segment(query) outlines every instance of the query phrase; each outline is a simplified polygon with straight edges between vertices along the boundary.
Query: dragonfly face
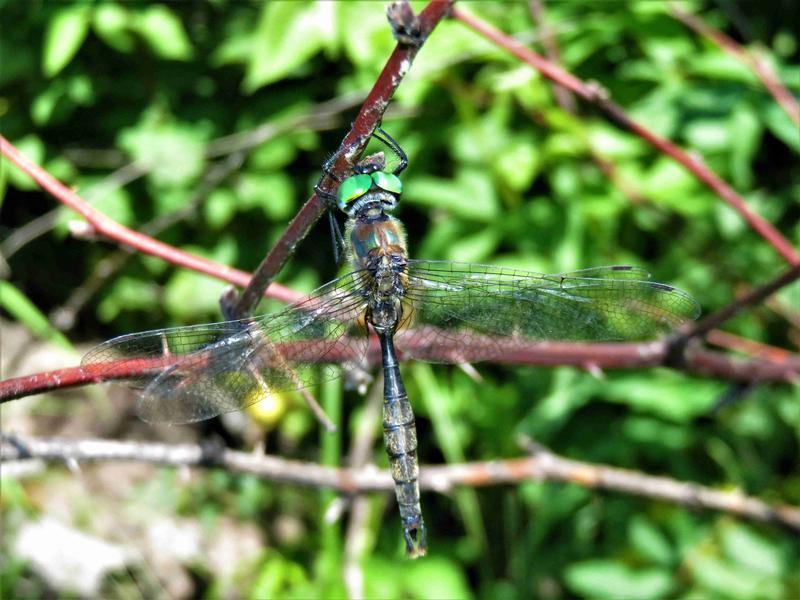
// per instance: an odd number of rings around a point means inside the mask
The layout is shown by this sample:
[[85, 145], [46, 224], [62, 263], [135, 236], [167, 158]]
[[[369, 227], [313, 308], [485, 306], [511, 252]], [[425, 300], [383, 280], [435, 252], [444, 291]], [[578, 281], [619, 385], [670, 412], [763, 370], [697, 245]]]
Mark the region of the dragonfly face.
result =
[[345, 179], [340, 186], [337, 195], [337, 205], [350, 218], [371, 205], [390, 211], [396, 207], [402, 190], [402, 183], [396, 175], [390, 172], [382, 171], [374, 171], [370, 173], [357, 173]]
[[413, 412], [401, 378], [395, 344], [405, 357], [434, 362], [459, 363], [506, 358], [539, 341], [612, 341], [653, 339], [700, 315], [698, 305], [691, 296], [671, 286], [650, 281], [648, 272], [632, 266], [610, 266], [552, 275], [474, 264], [409, 259], [404, 228], [390, 212], [397, 206], [402, 189], [398, 174], [406, 164], [403, 152], [388, 136], [384, 142], [401, 158], [401, 166], [392, 172], [384, 170], [383, 160], [363, 161], [342, 184], [334, 201], [348, 216], [346, 241], [353, 271], [316, 289], [307, 298], [279, 312], [241, 320], [128, 334], [105, 342], [85, 355], [82, 365], [98, 374], [120, 379], [140, 392], [139, 415], [149, 422], [189, 423], [243, 408], [277, 391], [304, 390], [339, 375], [341, 363], [365, 361], [369, 345], [363, 326], [368, 324], [380, 341], [384, 379], [383, 429], [409, 556], [425, 554], [425, 532], [419, 500], [416, 433]]

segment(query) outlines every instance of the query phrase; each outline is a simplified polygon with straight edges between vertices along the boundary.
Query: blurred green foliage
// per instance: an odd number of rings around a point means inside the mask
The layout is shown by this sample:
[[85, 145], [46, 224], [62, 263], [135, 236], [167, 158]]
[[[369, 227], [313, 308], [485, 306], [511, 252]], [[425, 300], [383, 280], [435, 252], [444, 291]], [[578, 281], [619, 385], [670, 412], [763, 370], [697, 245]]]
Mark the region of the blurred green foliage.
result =
[[[189, 3], [55, 2], [37, 4], [8, 0], [0, 4], [0, 113], [4, 136], [111, 217], [135, 229], [195, 203], [191, 212], [156, 236], [170, 244], [245, 270], [253, 270], [304, 200], [394, 46], [381, 2], [246, 2], [222, 0]], [[584, 104], [575, 113], [559, 105], [546, 79], [456, 22], [443, 22], [425, 44], [383, 122], [411, 157], [401, 209], [414, 257], [483, 262], [549, 272], [620, 262], [646, 266], [657, 279], [689, 290], [709, 313], [731, 301], [743, 287], [759, 285], [785, 267], [780, 257], [729, 208], [682, 168]], [[606, 598], [712, 597], [785, 599], [800, 589], [798, 538], [773, 527], [619, 494], [593, 492], [573, 485], [531, 483], [423, 496], [431, 557], [406, 563], [393, 499], [371, 495], [361, 564], [367, 597]], [[404, 367], [417, 411], [422, 464], [519, 456], [518, 435], [529, 435], [563, 455], [753, 494], [775, 502], [800, 503], [800, 393], [796, 386], [760, 386], [718, 414], [710, 411], [731, 385], [663, 369], [608, 373], [603, 380], [573, 368], [541, 369], [478, 365], [484, 380], [477, 384], [458, 369], [417, 364]], [[797, 129], [747, 68], [670, 17], [665, 2], [544, 3], [566, 69], [601, 85], [639, 122], [697, 154], [796, 245], [800, 240], [800, 138]], [[198, 563], [186, 566], [206, 594], [306, 598], [345, 595], [342, 567], [345, 525], [324, 521], [334, 496], [214, 471], [186, 486], [169, 470], [129, 497], [129, 509], [190, 517], [213, 529], [224, 517], [256, 526], [266, 535], [262, 554], [226, 578]], [[71, 238], [67, 226], [76, 217], [62, 207], [47, 234], [7, 245], [56, 203], [15, 168], [3, 166], [1, 190], [9, 178], [0, 233], [10, 272], [2, 308], [41, 336], [56, 336], [41, 318], [66, 302], [115, 247]], [[133, 256], [92, 294], [67, 335], [74, 342], [151, 328], [217, 320], [220, 283], [143, 256]], [[755, 4], [685, 4], [734, 37], [751, 41], [796, 96], [800, 90], [797, 32], [789, 27], [789, 2], [775, 2], [773, 11], [756, 10]], [[288, 457], [337, 465], [363, 412], [361, 395], [327, 390], [331, 413], [342, 412], [341, 439], [319, 443], [311, 416], [301, 406], [292, 408], [269, 436]], [[800, 290], [796, 284], [724, 325], [727, 332], [795, 350], [799, 333], [785, 321], [798, 314]], [[279, 280], [306, 291], [336, 275], [327, 227], [321, 223], [301, 245]], [[532, 22], [527, 3], [468, 2], [467, 8], [541, 52], [541, 28]], [[43, 589], [18, 560], [1, 563], [4, 590]], [[214, 164], [242, 151], [243, 165], [203, 193]], [[3, 512], [31, 511], [26, 489], [3, 487]], [[319, 119], [319, 104], [339, 97], [341, 109], [333, 118]], [[373, 459], [385, 467], [384, 451], [376, 440]]]

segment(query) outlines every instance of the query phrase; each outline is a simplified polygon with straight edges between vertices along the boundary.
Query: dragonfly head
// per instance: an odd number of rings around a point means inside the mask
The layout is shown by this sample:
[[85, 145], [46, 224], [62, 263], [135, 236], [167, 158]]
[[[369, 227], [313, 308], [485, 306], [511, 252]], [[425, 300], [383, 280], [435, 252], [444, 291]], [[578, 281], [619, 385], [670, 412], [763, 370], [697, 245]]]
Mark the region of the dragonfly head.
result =
[[344, 212], [351, 217], [368, 207], [375, 207], [387, 211], [393, 210], [399, 201], [399, 197], [402, 192], [402, 182], [394, 173], [377, 169], [376, 165], [364, 164], [358, 166], [355, 173], [343, 181], [339, 187], [337, 194], [338, 207]]

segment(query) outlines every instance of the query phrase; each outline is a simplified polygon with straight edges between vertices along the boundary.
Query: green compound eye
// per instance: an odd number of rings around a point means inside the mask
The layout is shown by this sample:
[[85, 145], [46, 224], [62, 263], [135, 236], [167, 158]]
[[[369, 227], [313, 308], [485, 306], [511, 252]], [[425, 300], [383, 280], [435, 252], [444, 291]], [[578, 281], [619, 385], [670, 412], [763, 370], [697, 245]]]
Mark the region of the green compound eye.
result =
[[367, 174], [360, 174], [351, 176], [345, 179], [340, 186], [337, 193], [339, 207], [344, 210], [347, 204], [367, 193], [372, 185], [372, 178]]
[[402, 194], [402, 182], [395, 174], [380, 171], [371, 173], [372, 180], [378, 187], [386, 191], [396, 194]]

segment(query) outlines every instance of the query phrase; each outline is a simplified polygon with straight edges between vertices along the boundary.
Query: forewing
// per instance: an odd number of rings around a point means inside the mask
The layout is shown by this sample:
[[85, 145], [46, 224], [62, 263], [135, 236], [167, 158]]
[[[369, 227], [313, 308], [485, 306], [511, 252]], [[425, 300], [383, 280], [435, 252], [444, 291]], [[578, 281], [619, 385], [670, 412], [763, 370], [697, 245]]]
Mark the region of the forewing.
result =
[[121, 336], [99, 345], [83, 358], [83, 366], [121, 379], [124, 383], [140, 390], [139, 414], [146, 421], [177, 423], [200, 421], [228, 411], [238, 410], [278, 392], [305, 388], [337, 376], [339, 372], [332, 364], [350, 360], [362, 360], [368, 343], [358, 324], [366, 303], [361, 292], [361, 273], [351, 273], [319, 288], [303, 300], [277, 313], [253, 318], [212, 324], [159, 330]]
[[602, 341], [651, 339], [667, 333], [685, 321], [697, 318], [699, 306], [689, 295], [671, 286], [644, 280], [649, 275], [640, 269], [626, 266], [602, 267], [564, 274], [550, 275], [483, 265], [432, 261], [409, 261], [405, 316], [406, 328], [397, 335], [398, 346], [408, 355], [428, 360], [459, 362], [461, 354], [475, 360], [499, 358], [507, 351], [533, 341]]

